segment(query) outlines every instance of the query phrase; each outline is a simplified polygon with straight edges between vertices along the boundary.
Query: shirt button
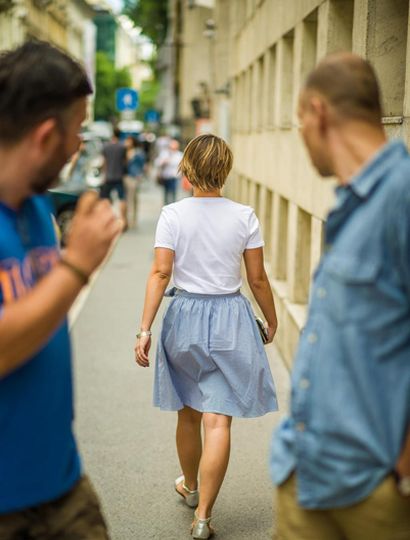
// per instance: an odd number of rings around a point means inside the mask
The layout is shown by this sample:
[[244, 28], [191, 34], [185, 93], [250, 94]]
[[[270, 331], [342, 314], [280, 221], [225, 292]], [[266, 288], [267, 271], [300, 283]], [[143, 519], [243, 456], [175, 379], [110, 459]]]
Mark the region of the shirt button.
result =
[[318, 337], [316, 333], [310, 333], [308, 336], [308, 342], [312, 344], [317, 342]]
[[326, 297], [327, 296], [327, 292], [326, 289], [322, 288], [319, 288], [317, 292], [317, 294], [318, 298], [322, 299]]
[[300, 381], [300, 385], [299, 385], [301, 389], [305, 389], [309, 388], [310, 384], [310, 381], [307, 379], [305, 378]]
[[301, 422], [297, 423], [296, 428], [297, 430], [301, 432], [305, 431], [305, 424], [306, 423]]

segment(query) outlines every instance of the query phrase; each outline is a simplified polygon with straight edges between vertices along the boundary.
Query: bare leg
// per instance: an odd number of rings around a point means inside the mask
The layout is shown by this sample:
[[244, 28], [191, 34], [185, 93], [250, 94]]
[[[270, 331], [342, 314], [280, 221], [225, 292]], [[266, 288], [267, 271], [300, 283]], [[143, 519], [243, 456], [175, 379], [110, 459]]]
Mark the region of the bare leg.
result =
[[137, 185], [137, 179], [129, 176], [125, 177], [126, 200], [127, 210], [129, 219], [128, 222], [130, 226], [136, 226], [136, 211]]
[[200, 494], [199, 503], [196, 514], [198, 518], [205, 519], [211, 516], [212, 509], [223, 481], [229, 461], [230, 451], [231, 427], [232, 418], [221, 414], [208, 413], [204, 413], [203, 417], [205, 436], [203, 453], [200, 464]]
[[[187, 406], [178, 412], [178, 421], [176, 435], [176, 439], [177, 449], [182, 471], [185, 477], [185, 484], [191, 490], [197, 490], [198, 469], [202, 451], [201, 426], [202, 413], [201, 413]], [[182, 485], [176, 488], [183, 493]]]
[[125, 231], [128, 227], [127, 210], [127, 203], [124, 201], [120, 201], [120, 207], [121, 217], [123, 221], [124, 225], [124, 229]]

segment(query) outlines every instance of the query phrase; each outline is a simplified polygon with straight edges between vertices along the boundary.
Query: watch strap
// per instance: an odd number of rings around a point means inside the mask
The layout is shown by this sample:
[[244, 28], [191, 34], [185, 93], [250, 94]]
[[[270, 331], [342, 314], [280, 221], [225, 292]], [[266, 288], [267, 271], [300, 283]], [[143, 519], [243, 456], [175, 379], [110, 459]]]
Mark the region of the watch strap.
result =
[[82, 283], [83, 285], [87, 284], [89, 280], [89, 276], [81, 269], [64, 258], [59, 259], [59, 264], [70, 270]]
[[136, 336], [139, 340], [141, 337], [148, 337], [152, 336], [152, 332], [150, 331], [139, 331], [136, 335]]

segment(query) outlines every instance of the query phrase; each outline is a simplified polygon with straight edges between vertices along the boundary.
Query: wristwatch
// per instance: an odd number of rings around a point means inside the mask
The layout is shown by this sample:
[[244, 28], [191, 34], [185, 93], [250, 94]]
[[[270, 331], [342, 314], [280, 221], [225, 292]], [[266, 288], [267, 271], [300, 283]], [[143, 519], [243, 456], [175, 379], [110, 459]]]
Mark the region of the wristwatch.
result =
[[407, 497], [410, 496], [410, 476], [404, 476], [400, 478], [398, 478], [397, 484], [398, 490], [400, 494]]
[[152, 336], [152, 332], [148, 330], [149, 331], [139, 331], [136, 335], [136, 336], [139, 340], [141, 337]]

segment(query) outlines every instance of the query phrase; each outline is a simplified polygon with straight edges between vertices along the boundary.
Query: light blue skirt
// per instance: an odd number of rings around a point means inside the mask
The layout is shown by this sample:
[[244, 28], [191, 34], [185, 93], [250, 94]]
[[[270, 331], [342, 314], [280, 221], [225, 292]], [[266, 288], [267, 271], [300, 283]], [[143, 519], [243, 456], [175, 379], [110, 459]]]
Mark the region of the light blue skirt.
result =
[[240, 292], [223, 295], [206, 295], [189, 293], [177, 290], [164, 316], [162, 329], [157, 351], [154, 388], [154, 405], [168, 411], [176, 411], [188, 406], [200, 412], [210, 412], [239, 417], [257, 417], [278, 409], [275, 389], [267, 358], [250, 303]]

